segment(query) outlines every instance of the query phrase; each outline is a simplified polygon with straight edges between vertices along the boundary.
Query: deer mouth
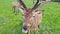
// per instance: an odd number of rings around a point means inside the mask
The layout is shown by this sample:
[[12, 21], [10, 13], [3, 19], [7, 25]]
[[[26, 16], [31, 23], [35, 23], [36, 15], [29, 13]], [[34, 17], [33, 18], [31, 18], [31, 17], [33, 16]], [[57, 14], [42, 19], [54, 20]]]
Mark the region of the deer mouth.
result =
[[27, 33], [28, 31], [28, 27], [27, 26], [23, 26], [22, 32]]

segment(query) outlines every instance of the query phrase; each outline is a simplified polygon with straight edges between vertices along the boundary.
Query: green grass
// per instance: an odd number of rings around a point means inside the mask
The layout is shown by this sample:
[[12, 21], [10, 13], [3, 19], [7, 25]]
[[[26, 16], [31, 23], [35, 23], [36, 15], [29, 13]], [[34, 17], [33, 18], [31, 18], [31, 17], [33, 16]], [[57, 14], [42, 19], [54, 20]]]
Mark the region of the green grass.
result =
[[[23, 22], [21, 13], [17, 14], [19, 15], [14, 15], [11, 5], [12, 2], [17, 1], [15, 0], [14, 1], [12, 0], [0, 0], [0, 34], [22, 34], [22, 24]], [[43, 14], [43, 19], [41, 24], [40, 25], [41, 29], [40, 27], [39, 34], [60, 34], [60, 5], [54, 2], [50, 2], [52, 3], [49, 3], [43, 6], [38, 8], [40, 10], [45, 10]], [[26, 0], [24, 0], [26, 5], [30, 8], [32, 8], [34, 4], [33, 5], [32, 1]]]

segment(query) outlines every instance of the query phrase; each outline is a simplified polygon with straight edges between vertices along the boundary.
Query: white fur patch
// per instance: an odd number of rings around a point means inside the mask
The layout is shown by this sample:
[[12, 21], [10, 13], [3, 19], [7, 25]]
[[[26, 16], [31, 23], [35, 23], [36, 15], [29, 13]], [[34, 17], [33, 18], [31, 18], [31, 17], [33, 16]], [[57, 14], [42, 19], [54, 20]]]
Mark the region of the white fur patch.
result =
[[29, 31], [26, 30], [25, 32], [24, 28], [22, 31], [23, 33], [27, 33]]

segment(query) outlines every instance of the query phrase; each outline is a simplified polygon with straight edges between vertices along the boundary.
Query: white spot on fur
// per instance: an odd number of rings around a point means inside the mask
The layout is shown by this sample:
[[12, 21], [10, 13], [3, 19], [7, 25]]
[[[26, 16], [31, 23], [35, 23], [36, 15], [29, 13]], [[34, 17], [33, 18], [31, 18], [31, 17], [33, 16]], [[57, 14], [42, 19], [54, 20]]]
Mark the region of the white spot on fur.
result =
[[29, 31], [26, 30], [25, 32], [24, 28], [22, 31], [23, 33], [27, 33]]

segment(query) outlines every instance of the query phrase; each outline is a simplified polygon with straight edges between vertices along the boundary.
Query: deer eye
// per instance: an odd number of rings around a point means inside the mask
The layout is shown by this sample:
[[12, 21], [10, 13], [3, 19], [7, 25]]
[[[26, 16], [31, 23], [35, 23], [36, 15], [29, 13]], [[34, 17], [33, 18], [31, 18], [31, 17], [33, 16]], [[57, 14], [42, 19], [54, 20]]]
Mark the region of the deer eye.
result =
[[34, 15], [31, 17], [35, 17], [35, 13]]
[[34, 15], [33, 17], [35, 17]]

